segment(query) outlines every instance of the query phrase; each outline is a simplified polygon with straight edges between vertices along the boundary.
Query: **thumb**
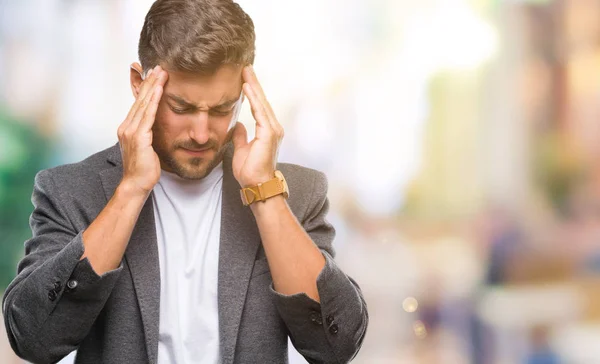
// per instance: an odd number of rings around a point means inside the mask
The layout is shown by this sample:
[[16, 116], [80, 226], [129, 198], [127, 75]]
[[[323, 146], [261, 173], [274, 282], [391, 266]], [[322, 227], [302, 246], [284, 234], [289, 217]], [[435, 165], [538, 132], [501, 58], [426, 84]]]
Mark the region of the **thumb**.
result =
[[241, 148], [248, 144], [247, 137], [247, 131], [245, 127], [241, 122], [237, 122], [233, 132], [232, 141], [233, 139], [233, 144], [235, 149]]

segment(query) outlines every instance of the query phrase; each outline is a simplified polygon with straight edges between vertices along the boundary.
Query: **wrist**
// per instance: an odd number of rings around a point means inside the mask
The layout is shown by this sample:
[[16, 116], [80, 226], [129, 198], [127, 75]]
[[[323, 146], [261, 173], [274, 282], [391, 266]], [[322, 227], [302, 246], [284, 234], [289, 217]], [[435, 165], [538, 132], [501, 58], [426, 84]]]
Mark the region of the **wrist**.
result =
[[240, 195], [243, 205], [248, 206], [257, 203], [264, 202], [269, 199], [282, 194], [286, 200], [289, 196], [289, 190], [285, 178], [281, 172], [278, 170], [273, 172], [273, 177], [263, 182], [258, 183], [255, 185], [247, 187], [243, 187], [240, 191]]
[[115, 195], [118, 198], [123, 198], [129, 200], [141, 200], [145, 201], [147, 199], [151, 192], [143, 189], [138, 186], [132, 181], [127, 180], [123, 179], [116, 188]]
[[283, 195], [278, 195], [273, 197], [266, 200], [253, 203], [249, 206], [256, 219], [259, 219], [266, 214], [275, 213], [274, 216], [279, 216], [281, 211], [287, 208], [287, 201]]
[[244, 178], [239, 181], [240, 185], [242, 188], [251, 187], [257, 186], [259, 184], [264, 183], [268, 181], [274, 177], [274, 174], [275, 170], [274, 170], [262, 173], [258, 173], [254, 175]]

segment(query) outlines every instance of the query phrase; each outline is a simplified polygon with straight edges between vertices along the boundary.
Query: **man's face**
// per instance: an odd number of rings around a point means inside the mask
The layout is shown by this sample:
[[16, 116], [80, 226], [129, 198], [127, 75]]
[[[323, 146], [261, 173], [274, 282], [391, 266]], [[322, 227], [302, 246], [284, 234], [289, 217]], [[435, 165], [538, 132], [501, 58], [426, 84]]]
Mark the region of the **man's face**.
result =
[[201, 179], [208, 175], [222, 159], [225, 144], [231, 140], [232, 130], [228, 131], [234, 112], [234, 107], [240, 96], [242, 88], [242, 66], [223, 66], [215, 74], [208, 76], [172, 71], [168, 71], [169, 76], [157, 112], [153, 129], [153, 147], [159, 157], [162, 169], [187, 179]]

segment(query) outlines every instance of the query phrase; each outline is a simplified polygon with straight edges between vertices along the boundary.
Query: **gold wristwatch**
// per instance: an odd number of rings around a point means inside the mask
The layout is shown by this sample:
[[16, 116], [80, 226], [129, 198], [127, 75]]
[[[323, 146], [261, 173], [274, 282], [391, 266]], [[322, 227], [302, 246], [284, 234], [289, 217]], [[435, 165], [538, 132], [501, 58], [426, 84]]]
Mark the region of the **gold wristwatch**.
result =
[[240, 191], [242, 201], [245, 207], [257, 201], [264, 201], [272, 197], [283, 194], [286, 199], [289, 197], [289, 192], [287, 183], [282, 173], [276, 169], [274, 178], [264, 183], [260, 183], [256, 186], [242, 188]]

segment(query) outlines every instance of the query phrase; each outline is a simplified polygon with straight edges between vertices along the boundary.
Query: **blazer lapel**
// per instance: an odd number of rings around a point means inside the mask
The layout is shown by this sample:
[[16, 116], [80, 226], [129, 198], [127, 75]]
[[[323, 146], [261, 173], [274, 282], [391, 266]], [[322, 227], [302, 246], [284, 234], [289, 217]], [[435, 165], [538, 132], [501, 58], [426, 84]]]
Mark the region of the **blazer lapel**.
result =
[[[254, 262], [260, 243], [260, 235], [252, 211], [242, 204], [239, 193], [240, 187], [232, 172], [233, 145], [229, 143], [225, 152], [223, 162], [223, 179], [218, 278], [218, 303], [220, 350], [223, 364], [233, 364], [238, 331], [247, 291]], [[160, 280], [159, 261], [153, 208], [151, 195], [146, 202], [141, 212], [125, 254], [131, 273], [141, 314], [150, 364], [155, 364], [157, 359], [160, 309]], [[115, 166], [100, 173], [107, 200], [111, 198], [122, 177], [122, 171], [120, 151], [117, 144], [110, 153], [109, 159]]]
[[224, 155], [223, 163], [222, 212], [221, 220], [218, 283], [219, 330], [220, 338], [220, 349], [223, 364], [229, 364], [233, 363], [238, 331], [248, 286], [254, 262], [260, 243], [260, 235], [253, 215], [250, 209], [242, 204], [239, 192], [240, 187], [232, 172], [232, 165], [233, 147], [230, 143]]
[[[125, 255], [133, 280], [136, 295], [140, 309], [146, 342], [146, 348], [149, 358], [149, 363], [154, 364], [157, 359], [160, 309], [160, 272], [157, 241], [152, 200], [153, 196], [150, 194], [140, 214], [131, 236]], [[107, 201], [112, 197], [122, 177], [122, 165], [120, 151], [118, 144], [109, 152], [109, 161], [116, 166], [100, 172], [102, 182]]]

